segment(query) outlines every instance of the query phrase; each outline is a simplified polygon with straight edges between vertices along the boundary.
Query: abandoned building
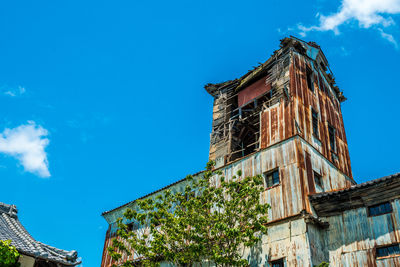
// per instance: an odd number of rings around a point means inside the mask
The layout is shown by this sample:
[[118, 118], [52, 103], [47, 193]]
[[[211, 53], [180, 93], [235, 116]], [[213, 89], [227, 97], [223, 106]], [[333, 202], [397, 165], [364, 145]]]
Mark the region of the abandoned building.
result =
[[15, 247], [20, 254], [19, 261], [21, 267], [61, 267], [74, 266], [80, 264], [76, 251], [68, 251], [60, 249], [47, 245], [35, 240], [31, 236], [20, 222], [17, 215], [17, 206], [5, 204], [0, 202], [0, 240], [11, 240], [11, 245]]
[[[326, 261], [332, 266], [400, 266], [400, 173], [357, 185], [353, 178], [340, 104], [347, 99], [336, 85], [328, 63], [320, 47], [315, 42], [305, 42], [294, 37], [282, 39], [280, 46], [268, 60], [237, 79], [217, 84], [209, 84], [204, 87], [214, 99], [212, 128], [209, 158], [216, 161], [216, 168], [221, 170], [228, 181], [239, 169], [246, 176], [261, 174], [265, 180], [265, 189], [260, 200], [270, 204], [268, 234], [264, 236], [261, 246], [244, 254], [252, 266], [314, 266]], [[106, 235], [101, 267], [110, 267], [112, 262], [107, 249], [116, 233], [116, 220], [123, 215], [125, 208], [135, 209], [135, 200], [102, 214], [109, 225]], [[182, 190], [187, 180], [183, 179], [143, 197], [154, 197], [165, 189]]]

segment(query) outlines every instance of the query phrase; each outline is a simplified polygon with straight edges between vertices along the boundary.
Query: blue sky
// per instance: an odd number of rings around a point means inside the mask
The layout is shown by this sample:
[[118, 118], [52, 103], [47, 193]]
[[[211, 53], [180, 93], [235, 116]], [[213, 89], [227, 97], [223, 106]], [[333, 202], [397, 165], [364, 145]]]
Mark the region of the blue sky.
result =
[[266, 60], [279, 45], [279, 39], [292, 34], [321, 45], [335, 75], [338, 84], [348, 99], [342, 106], [354, 177], [361, 182], [400, 171], [399, 110], [400, 89], [398, 81], [400, 53], [398, 45], [400, 0], [367, 0], [361, 4], [360, 0], [326, 1], [150, 1], [72, 1], [8, 1], [0, 3], [0, 99], [2, 115], [0, 119], [0, 173], [2, 187], [0, 201], [18, 205], [20, 220], [36, 239], [63, 249], [76, 249], [83, 260], [83, 267], [99, 266], [107, 224], [100, 215], [103, 211], [111, 209], [202, 169], [207, 160], [211, 127], [212, 99], [202, 87], [208, 82], [219, 82], [238, 77], [257, 64]]

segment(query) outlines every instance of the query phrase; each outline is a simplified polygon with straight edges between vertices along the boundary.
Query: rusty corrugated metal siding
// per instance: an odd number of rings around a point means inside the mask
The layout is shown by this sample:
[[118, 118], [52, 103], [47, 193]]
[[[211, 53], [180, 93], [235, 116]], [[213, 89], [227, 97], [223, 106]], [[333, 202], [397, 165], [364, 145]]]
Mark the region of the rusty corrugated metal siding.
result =
[[[298, 215], [304, 210], [312, 212], [308, 198], [309, 191], [314, 185], [308, 183], [307, 172], [305, 166], [305, 153], [310, 154], [311, 164], [312, 168], [319, 171], [323, 176], [323, 181], [324, 185], [327, 190], [335, 190], [343, 188], [351, 183], [350, 179], [340, 172], [326, 159], [320, 156], [317, 151], [301, 138], [294, 135], [291, 139], [281, 142], [261, 151], [242, 159], [222, 168], [223, 175], [229, 180], [236, 174], [238, 170], [242, 170], [244, 176], [257, 175], [274, 169], [279, 167], [280, 179], [280, 184], [266, 189], [262, 194], [262, 201], [269, 203], [272, 207], [268, 215], [270, 222], [278, 222], [292, 216]], [[274, 245], [268, 245], [271, 249], [273, 255], [278, 255], [281, 251], [285, 251], [293, 257], [292, 262], [304, 262], [304, 258], [300, 259], [298, 255], [306, 253], [298, 251], [305, 246], [305, 237], [297, 237], [290, 246], [286, 243], [282, 244], [278, 242]], [[111, 261], [106, 250], [103, 254], [103, 262], [102, 267], [107, 267], [111, 266]], [[106, 237], [106, 244], [111, 244], [112, 237], [116, 229], [111, 228]], [[114, 220], [123, 214], [123, 210], [127, 207], [124, 207], [119, 210], [114, 211]], [[178, 190], [183, 187], [184, 181], [173, 186], [172, 190]], [[299, 264], [289, 266], [307, 266]], [[303, 180], [298, 178], [303, 176]]]
[[[285, 257], [286, 266], [312, 266], [324, 261], [330, 261], [330, 266], [400, 266], [400, 257], [376, 258], [375, 252], [376, 246], [400, 243], [400, 201], [397, 196], [396, 185], [391, 179], [386, 179], [386, 196], [392, 201], [393, 213], [368, 218], [365, 206], [379, 199], [380, 192], [370, 191], [370, 187], [356, 187], [352, 175], [350, 160], [340, 104], [345, 98], [334, 84], [331, 73], [326, 72], [326, 59], [318, 46], [297, 43], [296, 38], [287, 38], [282, 41], [282, 47], [264, 64], [238, 79], [215, 85], [209, 85], [208, 90], [214, 96], [213, 119], [213, 131], [211, 135], [210, 158], [217, 160], [217, 167], [229, 181], [240, 169], [244, 176], [258, 175], [279, 168], [280, 183], [264, 190], [261, 195], [261, 201], [272, 205], [269, 212], [268, 235], [264, 236], [260, 245], [246, 252], [245, 256], [253, 266], [270, 266], [270, 261]], [[105, 248], [110, 244], [116, 230], [113, 223], [121, 216], [126, 208], [135, 208], [135, 203], [131, 202], [106, 214], [106, 219], [111, 225], [106, 235]], [[346, 195], [338, 197], [330, 204], [331, 192], [354, 192], [369, 195], [368, 199]], [[249, 139], [257, 144], [250, 151], [242, 149], [242, 155], [232, 156], [236, 151], [238, 141], [250, 147]], [[235, 127], [246, 130], [259, 127], [254, 139], [231, 130]], [[318, 113], [318, 137], [313, 134], [312, 110]], [[328, 124], [335, 128], [335, 148], [330, 147]], [[104, 248], [102, 267], [111, 267], [111, 262], [108, 253]], [[169, 187], [174, 191], [183, 190], [185, 183], [184, 179]], [[321, 176], [321, 186], [316, 187], [315, 172]], [[326, 199], [319, 197], [321, 190], [330, 192]], [[308, 87], [311, 72], [314, 91]], [[153, 197], [162, 192], [158, 191], [145, 197]], [[243, 111], [240, 107], [244, 104], [249, 111]], [[254, 101], [247, 103], [256, 98], [261, 101], [258, 104]], [[241, 115], [254, 110], [252, 115]], [[262, 95], [270, 89], [272, 94]]]
[[266, 76], [265, 76], [260, 79], [256, 81], [245, 89], [239, 92], [238, 95], [238, 107], [242, 106], [250, 101], [267, 92], [272, 89], [271, 84], [272, 83], [267, 83], [265, 82], [267, 78]]
[[400, 243], [400, 199], [392, 200], [393, 213], [376, 216], [368, 216], [366, 207], [344, 211], [340, 215], [325, 217], [330, 225], [330, 229], [327, 233], [327, 245], [329, 252], [329, 259], [332, 266], [400, 266], [400, 257], [389, 257], [381, 259], [376, 259], [375, 248], [384, 245]]
[[[293, 97], [292, 106], [294, 113], [292, 118], [297, 122], [300, 130], [300, 135], [323, 155], [333, 163], [344, 173], [349, 177], [352, 177], [348, 148], [344, 128], [340, 104], [337, 98], [333, 96], [334, 92], [321, 75], [319, 70], [314, 70], [314, 76], [320, 77], [314, 80], [314, 92], [308, 88], [306, 78], [306, 71], [307, 65], [313, 70], [311, 63], [298, 53], [293, 53], [292, 63], [290, 71], [290, 92]], [[337, 149], [336, 153], [338, 160], [335, 160], [332, 156], [331, 149], [329, 146], [328, 123], [336, 129], [336, 139]], [[319, 140], [313, 135], [311, 117], [311, 108], [317, 111], [320, 117], [319, 124]], [[322, 89], [320, 83], [324, 84]]]

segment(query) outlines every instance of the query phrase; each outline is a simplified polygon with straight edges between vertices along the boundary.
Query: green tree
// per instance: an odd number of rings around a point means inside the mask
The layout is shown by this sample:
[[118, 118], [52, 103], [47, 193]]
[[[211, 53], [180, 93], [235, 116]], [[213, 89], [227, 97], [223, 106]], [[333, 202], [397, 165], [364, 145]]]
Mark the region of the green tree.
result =
[[[260, 202], [260, 194], [264, 189], [262, 176], [242, 177], [241, 170], [227, 182], [220, 171], [213, 171], [214, 162], [209, 162], [202, 176], [195, 178], [188, 176], [184, 192], [173, 192], [167, 189], [155, 197], [137, 201], [138, 210], [134, 209], [127, 209], [123, 217], [117, 220], [118, 227], [117, 236], [113, 241], [113, 245], [107, 249], [113, 259], [120, 262], [122, 266], [157, 266], [161, 260], [173, 263], [177, 266], [192, 266], [196, 263], [203, 262], [213, 263], [218, 266], [242, 266], [248, 264], [247, 260], [242, 258], [244, 249], [254, 247], [261, 239], [262, 235], [267, 234], [266, 222], [269, 205]], [[135, 258], [140, 258], [140, 261], [122, 260], [122, 254], [131, 255], [132, 250], [135, 254]], [[130, 232], [130, 226], [126, 222], [136, 221], [140, 227], [136, 230]]]
[[0, 240], [0, 267], [13, 267], [18, 266], [17, 262], [19, 257], [19, 254], [15, 247], [11, 245], [11, 240]]

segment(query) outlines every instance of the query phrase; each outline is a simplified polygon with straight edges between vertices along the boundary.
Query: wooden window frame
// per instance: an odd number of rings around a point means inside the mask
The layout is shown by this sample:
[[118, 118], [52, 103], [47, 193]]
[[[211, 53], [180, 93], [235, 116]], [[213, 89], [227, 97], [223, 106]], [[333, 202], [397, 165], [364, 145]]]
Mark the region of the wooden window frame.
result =
[[[368, 217], [373, 217], [382, 215], [387, 214], [389, 214], [393, 212], [393, 207], [390, 201], [384, 201], [386, 202], [381, 202], [381, 203], [369, 206], [367, 206], [367, 211]], [[371, 214], [370, 209], [374, 207], [379, 207], [377, 206], [386, 205], [384, 204], [389, 204], [390, 206], [390, 211], [382, 212], [384, 213], [375, 214]]]
[[[280, 172], [279, 167], [273, 169], [263, 173], [263, 177], [265, 184], [265, 188], [267, 189], [280, 185], [281, 181]], [[276, 172], [278, 173], [278, 183], [273, 183], [273, 173]], [[267, 180], [267, 179], [269, 175], [272, 175], [272, 185], [269, 186]]]
[[311, 92], [315, 93], [314, 82], [314, 80], [313, 75], [314, 77], [313, 70], [309, 67], [307, 65], [306, 70], [306, 78], [307, 86]]
[[[318, 185], [319, 187], [322, 191], [322, 192], [326, 192], [325, 191], [322, 179], [323, 179], [323, 176], [317, 172], [315, 171], [313, 171], [313, 175], [315, 187]], [[317, 184], [317, 179], [320, 182], [318, 183]]]
[[393, 244], [386, 245], [382, 245], [375, 247], [375, 258], [378, 259], [382, 259], [394, 257], [400, 257], [400, 253], [396, 254], [391, 254], [383, 256], [378, 256], [378, 250], [380, 249], [392, 247], [398, 246], [400, 251], [400, 244], [398, 243], [391, 243]]
[[281, 264], [282, 267], [286, 266], [285, 265], [285, 259], [283, 256], [283, 258], [271, 260], [269, 261], [270, 265], [270, 266], [274, 266], [274, 264]]
[[[311, 113], [312, 121], [311, 119], [313, 134], [315, 138], [319, 139], [319, 113], [313, 108], [311, 108]], [[315, 127], [316, 125], [316, 129]]]
[[[336, 154], [337, 153], [337, 149], [336, 134], [336, 128], [332, 126], [332, 125], [328, 123], [328, 138], [330, 149], [330, 151]], [[331, 137], [331, 133], [332, 131], [333, 139], [333, 148], [332, 146]], [[330, 130], [332, 129], [333, 131]]]

